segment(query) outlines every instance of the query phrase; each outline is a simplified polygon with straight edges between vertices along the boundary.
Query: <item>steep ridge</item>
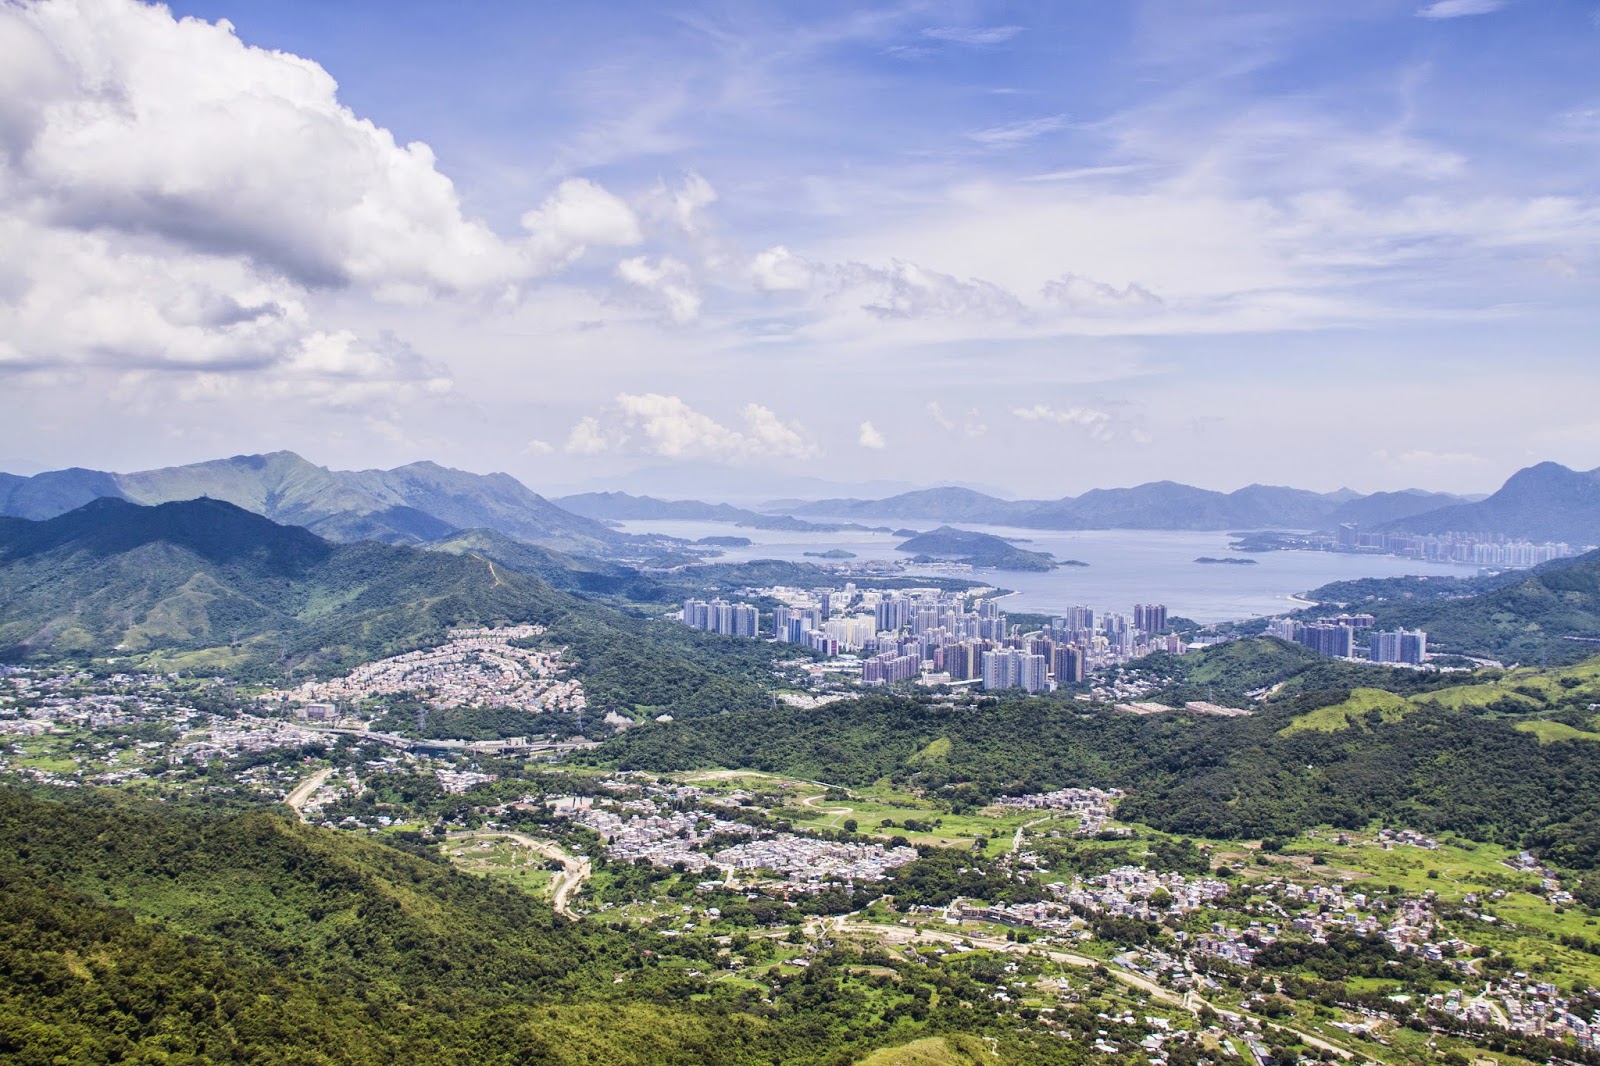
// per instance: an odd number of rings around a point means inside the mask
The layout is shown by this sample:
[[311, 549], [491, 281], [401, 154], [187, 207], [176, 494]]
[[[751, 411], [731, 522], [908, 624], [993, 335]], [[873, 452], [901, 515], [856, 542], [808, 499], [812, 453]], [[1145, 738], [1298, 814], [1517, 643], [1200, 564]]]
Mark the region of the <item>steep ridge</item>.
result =
[[1499, 490], [1480, 502], [1443, 507], [1389, 522], [1389, 527], [1424, 533], [1440, 533], [1450, 531], [1496, 533], [1538, 540], [1553, 540], [1585, 545], [1600, 543], [1600, 470], [1576, 471], [1551, 461], [1517, 471]]

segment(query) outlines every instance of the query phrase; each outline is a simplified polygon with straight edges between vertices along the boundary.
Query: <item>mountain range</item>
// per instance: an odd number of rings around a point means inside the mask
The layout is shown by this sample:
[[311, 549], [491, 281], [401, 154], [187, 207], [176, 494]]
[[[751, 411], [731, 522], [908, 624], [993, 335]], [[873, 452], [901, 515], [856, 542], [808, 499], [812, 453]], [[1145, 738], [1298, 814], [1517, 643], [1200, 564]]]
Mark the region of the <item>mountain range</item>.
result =
[[1330, 530], [1349, 522], [1363, 529], [1425, 533], [1474, 532], [1585, 545], [1600, 543], [1600, 469], [1579, 472], [1550, 461], [1518, 471], [1495, 494], [1478, 498], [1412, 489], [1363, 495], [1347, 489], [1326, 493], [1276, 486], [1254, 485], [1225, 493], [1162, 480], [1128, 488], [1094, 490], [1056, 500], [1006, 500], [957, 486], [920, 490], [880, 499], [779, 500], [765, 505], [765, 510], [796, 515], [865, 520], [967, 522], [1053, 530], [1096, 529], [1199, 530], [1290, 529]]
[[707, 503], [696, 500], [665, 500], [650, 496], [638, 496], [620, 492], [591, 492], [555, 498], [553, 503], [573, 513], [602, 521], [612, 521], [644, 519], [724, 522], [755, 529], [797, 532], [835, 532], [854, 530], [891, 531], [886, 527], [869, 527], [854, 523], [817, 523], [784, 515], [763, 513], [722, 503]]
[[1044, 529], [1149, 529], [1153, 530], [1330, 529], [1350, 521], [1366, 527], [1428, 513], [1445, 507], [1471, 505], [1464, 497], [1414, 490], [1359, 495], [1348, 490], [1323, 494], [1294, 488], [1252, 485], [1227, 494], [1163, 480], [1129, 488], [1099, 489], [1056, 500], [1004, 500], [958, 486], [920, 490], [878, 500], [836, 499], [813, 501], [774, 501], [767, 509], [801, 515], [856, 519], [927, 520], [980, 523]]
[[335, 541], [380, 540], [391, 543], [419, 544], [445, 537], [463, 529], [488, 528], [524, 541], [560, 551], [591, 555], [612, 555], [627, 548], [632, 540], [600, 522], [561, 509], [504, 473], [479, 475], [422, 461], [390, 470], [336, 471], [314, 465], [293, 452], [281, 451], [125, 474], [75, 468], [24, 477], [0, 473], [0, 515], [37, 519], [53, 517], [105, 496], [148, 505], [205, 497], [222, 500], [281, 523], [301, 526]]
[[1551, 462], [1518, 471], [1493, 495], [1479, 499], [1413, 489], [1364, 495], [1347, 489], [1325, 494], [1281, 486], [1252, 485], [1227, 493], [1162, 480], [1128, 488], [1099, 489], [1055, 500], [1007, 500], [960, 486], [923, 489], [877, 499], [774, 500], [755, 510], [722, 503], [597, 491], [546, 499], [506, 473], [476, 474], [422, 461], [390, 470], [334, 471], [282, 450], [127, 474], [75, 468], [24, 477], [0, 472], [0, 516], [50, 518], [104, 496], [147, 505], [208, 496], [340, 542], [368, 539], [424, 546], [473, 530], [486, 530], [566, 555], [640, 561], [673, 545], [662, 538], [631, 537], [606, 523], [645, 518], [724, 522], [759, 529], [806, 532], [885, 528], [883, 522], [977, 523], [1041, 529], [1137, 529], [1160, 530], [1331, 529], [1348, 522], [1367, 530], [1484, 532], [1581, 544], [1600, 543], [1600, 470], [1575, 471]]

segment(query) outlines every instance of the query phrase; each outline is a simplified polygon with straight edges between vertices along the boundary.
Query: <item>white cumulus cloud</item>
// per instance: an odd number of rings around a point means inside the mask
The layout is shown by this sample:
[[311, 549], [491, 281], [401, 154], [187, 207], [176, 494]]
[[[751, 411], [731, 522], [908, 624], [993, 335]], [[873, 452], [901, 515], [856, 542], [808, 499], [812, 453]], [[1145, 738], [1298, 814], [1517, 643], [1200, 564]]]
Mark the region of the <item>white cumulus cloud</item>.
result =
[[882, 450], [887, 447], [887, 441], [881, 432], [875, 428], [871, 421], [864, 421], [860, 424], [858, 442], [862, 447], [874, 450]]
[[1079, 311], [1142, 311], [1156, 308], [1162, 304], [1161, 299], [1147, 288], [1131, 283], [1121, 288], [1076, 274], [1068, 273], [1045, 284], [1041, 292], [1044, 299], [1063, 308]]
[[1094, 440], [1106, 441], [1114, 438], [1113, 418], [1109, 413], [1095, 409], [1078, 407], [1055, 408], [1045, 404], [1036, 404], [1028, 407], [1013, 408], [1011, 413], [1020, 420], [1034, 422], [1049, 422], [1062, 425], [1083, 427]]
[[698, 320], [702, 301], [687, 264], [671, 256], [662, 256], [653, 261], [643, 255], [626, 259], [618, 263], [615, 272], [618, 278], [639, 290], [675, 325], [686, 325]]
[[750, 274], [757, 288], [770, 292], [803, 291], [811, 288], [816, 270], [813, 265], [790, 251], [786, 246], [778, 245], [758, 253], [753, 259], [750, 266]]
[[740, 410], [741, 426], [729, 426], [691, 406], [679, 396], [654, 393], [620, 394], [600, 416], [585, 416], [574, 426], [565, 448], [570, 455], [594, 455], [606, 452], [643, 453], [671, 459], [707, 459], [739, 465], [757, 465], [769, 459], [809, 459], [819, 454], [819, 449], [800, 425], [786, 421], [765, 405], [747, 402]]
[[567, 453], [581, 456], [602, 454], [610, 447], [599, 420], [591, 416], [585, 416], [576, 423], [570, 433], [564, 449]]
[[529, 233], [529, 244], [537, 263], [547, 269], [565, 266], [583, 255], [589, 246], [627, 246], [639, 244], [644, 239], [637, 217], [627, 203], [588, 179], [570, 179], [561, 183], [553, 194], [538, 208], [524, 214], [520, 222]]
[[403, 143], [341, 102], [334, 77], [311, 59], [247, 45], [228, 22], [175, 17], [168, 8], [128, 0], [36, 0], [0, 4], [0, 323], [6, 372], [179, 373], [197, 397], [227, 391], [230, 374], [247, 390], [343, 406], [378, 397], [439, 395], [450, 376], [398, 342], [327, 318], [331, 291], [351, 293], [346, 309], [376, 300], [501, 296], [572, 262], [590, 246], [627, 246], [642, 241], [639, 222], [625, 203], [590, 180], [567, 180], [522, 221], [526, 230], [506, 238], [466, 211], [456, 188], [424, 142]]
[[1002, 287], [977, 278], [962, 279], [922, 267], [913, 262], [894, 260], [887, 269], [849, 263], [837, 273], [841, 288], [861, 290], [868, 302], [861, 306], [871, 314], [885, 318], [960, 317], [972, 316], [1005, 318], [1022, 314], [1024, 309], [1017, 297]]
[[470, 288], [518, 276], [528, 269], [517, 249], [463, 213], [454, 183], [436, 169], [434, 155], [425, 143], [398, 144], [389, 131], [359, 117], [339, 101], [335, 80], [312, 60], [244, 45], [228, 23], [174, 18], [167, 9], [123, 0], [46, 0], [4, 7], [3, 79], [0, 83], [0, 127], [11, 202], [26, 203], [58, 225], [89, 231], [155, 236], [173, 246], [202, 254], [240, 256], [307, 286], [360, 283], [377, 287]]

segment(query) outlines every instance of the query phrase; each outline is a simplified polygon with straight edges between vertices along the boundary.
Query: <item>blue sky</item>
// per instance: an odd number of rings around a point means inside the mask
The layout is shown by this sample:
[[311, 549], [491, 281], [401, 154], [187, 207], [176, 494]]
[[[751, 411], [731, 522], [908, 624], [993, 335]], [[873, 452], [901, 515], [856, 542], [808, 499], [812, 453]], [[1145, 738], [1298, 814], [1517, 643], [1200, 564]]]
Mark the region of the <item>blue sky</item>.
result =
[[1228, 489], [1251, 483], [1486, 491], [1531, 461], [1600, 466], [1600, 250], [1600, 3], [1443, 0], [1439, 2], [665, 5], [179, 3], [162, 10], [126, 0], [48, 0], [0, 8], [0, 338], [0, 372], [19, 412], [0, 428], [0, 465], [21, 471], [74, 464], [125, 469], [283, 447], [339, 468], [433, 459], [474, 470], [506, 469], [542, 491], [588, 484], [757, 485], [803, 474], [838, 481], [962, 482], [1031, 497], [1165, 478]]

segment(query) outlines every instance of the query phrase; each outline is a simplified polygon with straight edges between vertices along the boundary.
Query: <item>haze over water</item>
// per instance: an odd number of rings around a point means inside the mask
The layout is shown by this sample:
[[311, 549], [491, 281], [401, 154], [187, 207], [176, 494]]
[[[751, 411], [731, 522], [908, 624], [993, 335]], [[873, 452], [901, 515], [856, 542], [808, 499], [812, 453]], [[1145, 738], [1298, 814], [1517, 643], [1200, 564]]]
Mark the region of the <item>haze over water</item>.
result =
[[[1007, 610], [1052, 614], [1076, 604], [1127, 613], [1135, 602], [1164, 602], [1172, 613], [1206, 623], [1281, 613], [1299, 607], [1289, 598], [1332, 581], [1406, 575], [1471, 576], [1475, 567], [1386, 556], [1290, 551], [1243, 555], [1229, 551], [1229, 533], [1120, 530], [1046, 531], [963, 523], [961, 527], [1019, 540], [1019, 547], [1052, 553], [1058, 560], [1076, 559], [1091, 565], [1036, 573], [977, 569], [965, 577], [1017, 591], [1006, 603]], [[905, 538], [870, 532], [804, 533], [750, 529], [711, 521], [633, 520], [618, 524], [625, 532], [662, 534], [693, 540], [708, 536], [740, 536], [753, 541], [749, 547], [727, 548], [717, 561], [736, 562], [765, 558], [802, 562], [826, 562], [804, 554], [840, 549], [856, 553], [857, 560], [910, 558], [893, 547]], [[1258, 565], [1204, 565], [1193, 561], [1200, 556], [1254, 558]], [[912, 526], [898, 520], [855, 520], [898, 528], [932, 528], [926, 520]]]

